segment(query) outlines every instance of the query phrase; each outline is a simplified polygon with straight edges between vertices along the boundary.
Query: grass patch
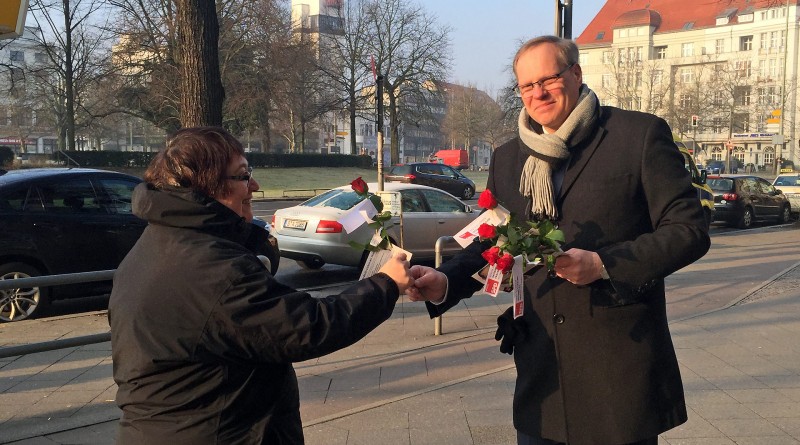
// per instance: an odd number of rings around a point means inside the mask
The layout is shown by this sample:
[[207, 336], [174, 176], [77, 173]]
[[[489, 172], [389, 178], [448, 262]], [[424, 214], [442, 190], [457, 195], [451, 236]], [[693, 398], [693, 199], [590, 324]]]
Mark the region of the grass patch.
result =
[[[310, 197], [329, 189], [348, 184], [355, 179], [360, 176], [367, 182], [378, 182], [377, 169], [368, 169], [352, 167], [337, 167], [333, 168], [311, 167], [303, 168], [257, 168], [253, 170], [254, 177], [258, 182], [265, 197]], [[473, 171], [463, 170], [462, 173], [474, 181], [478, 193], [484, 190], [488, 175], [486, 171]], [[114, 169], [141, 177], [145, 169]], [[258, 193], [254, 196], [259, 197]]]

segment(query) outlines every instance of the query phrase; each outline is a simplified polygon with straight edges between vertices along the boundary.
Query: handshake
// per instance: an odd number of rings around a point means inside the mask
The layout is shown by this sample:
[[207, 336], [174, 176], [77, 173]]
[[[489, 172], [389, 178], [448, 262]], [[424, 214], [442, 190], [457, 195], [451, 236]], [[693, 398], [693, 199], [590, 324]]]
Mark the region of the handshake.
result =
[[[418, 265], [410, 266], [404, 253], [397, 253], [391, 257], [389, 261], [378, 271], [386, 274], [396, 282], [401, 294], [405, 293], [411, 301], [430, 301], [437, 304], [443, 300], [448, 287], [447, 278], [443, 273], [433, 268]], [[515, 344], [524, 339], [527, 334], [527, 329], [522, 317], [513, 319], [513, 307], [509, 307], [497, 320], [498, 328], [495, 335], [495, 339], [501, 342], [500, 351], [507, 354], [513, 354]]]

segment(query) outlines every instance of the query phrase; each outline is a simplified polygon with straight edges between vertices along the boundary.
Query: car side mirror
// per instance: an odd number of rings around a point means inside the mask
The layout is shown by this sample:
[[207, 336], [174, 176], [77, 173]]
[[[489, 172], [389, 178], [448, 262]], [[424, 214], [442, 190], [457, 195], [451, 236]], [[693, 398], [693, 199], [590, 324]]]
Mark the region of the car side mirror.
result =
[[466, 205], [465, 203], [464, 208], [466, 213], [472, 213], [473, 211], [473, 207], [472, 209], [471, 205]]

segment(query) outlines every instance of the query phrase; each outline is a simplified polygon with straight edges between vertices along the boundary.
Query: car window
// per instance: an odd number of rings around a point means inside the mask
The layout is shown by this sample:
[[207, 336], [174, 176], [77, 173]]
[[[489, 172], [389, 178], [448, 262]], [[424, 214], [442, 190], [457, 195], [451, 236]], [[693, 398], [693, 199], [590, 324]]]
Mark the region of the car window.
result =
[[452, 177], [458, 177], [458, 175], [455, 170], [450, 167], [444, 166], [439, 167], [442, 169], [442, 174]]
[[711, 178], [706, 182], [712, 190], [716, 191], [727, 192], [732, 190], [733, 186], [733, 180], [725, 178]]
[[362, 199], [355, 191], [349, 190], [333, 190], [333, 191], [325, 193], [305, 202], [300, 205], [315, 207], [331, 207], [343, 210], [347, 210], [351, 208], [361, 201]]
[[781, 175], [776, 178], [774, 185], [777, 186], [796, 186], [800, 185], [800, 177], [797, 175]]
[[0, 211], [20, 212], [24, 209], [29, 190], [29, 188], [24, 188], [10, 191], [2, 196], [0, 196]]
[[434, 190], [419, 190], [424, 196], [432, 212], [443, 212], [454, 213], [465, 212], [465, 208], [463, 203], [457, 199], [445, 193]]
[[759, 194], [764, 193], [758, 182], [753, 178], [744, 178], [742, 181], [742, 192], [755, 193]]
[[87, 179], [82, 179], [42, 185], [36, 187], [45, 209], [49, 213], [77, 214], [94, 213], [105, 213], [105, 211], [98, 202], [91, 182]]
[[768, 194], [772, 194], [775, 192], [775, 188], [767, 181], [761, 178], [755, 178], [755, 181], [757, 185], [760, 189], [762, 193]]
[[437, 175], [441, 175], [441, 169], [439, 165], [435, 164], [421, 164], [417, 166], [417, 171], [421, 173], [428, 174]]
[[101, 179], [97, 182], [103, 187], [99, 191], [98, 195], [100, 204], [105, 207], [108, 212], [114, 214], [132, 214], [132, 197], [133, 189], [136, 187], [137, 183], [133, 181], [121, 179]]
[[401, 192], [401, 204], [403, 213], [412, 212], [425, 212], [426, 210], [423, 198], [418, 191], [414, 190], [405, 190]]
[[411, 170], [411, 167], [407, 165], [404, 165], [400, 166], [396, 166], [392, 168], [389, 174], [392, 175], [402, 175], [409, 174]]

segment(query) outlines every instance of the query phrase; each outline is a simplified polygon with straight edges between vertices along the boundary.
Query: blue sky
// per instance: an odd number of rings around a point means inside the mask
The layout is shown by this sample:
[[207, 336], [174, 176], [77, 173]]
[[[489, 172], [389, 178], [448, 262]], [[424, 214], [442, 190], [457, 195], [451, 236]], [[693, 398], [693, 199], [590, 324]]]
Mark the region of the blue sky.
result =
[[[511, 74], [509, 70], [511, 59], [520, 43], [534, 36], [555, 33], [555, 0], [418, 0], [425, 10], [436, 15], [439, 21], [452, 27], [451, 39], [453, 60], [450, 76], [451, 81], [461, 84], [469, 84], [493, 94], [509, 81]], [[573, 38], [577, 38], [603, 5], [605, 0], [573, 0]]]

